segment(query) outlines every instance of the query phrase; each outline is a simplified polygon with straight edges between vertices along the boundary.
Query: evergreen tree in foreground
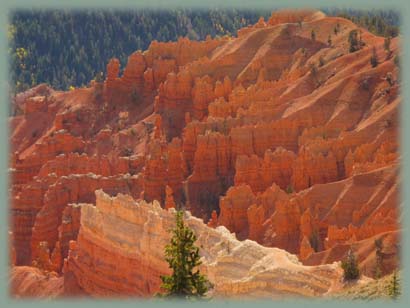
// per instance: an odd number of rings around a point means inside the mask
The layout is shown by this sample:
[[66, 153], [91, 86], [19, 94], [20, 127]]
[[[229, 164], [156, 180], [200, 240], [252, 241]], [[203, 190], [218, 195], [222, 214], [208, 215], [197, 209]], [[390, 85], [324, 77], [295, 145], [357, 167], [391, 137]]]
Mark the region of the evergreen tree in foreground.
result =
[[176, 226], [172, 231], [173, 236], [172, 237], [169, 244], [165, 247], [165, 252], [166, 260], [173, 272], [170, 276], [161, 276], [162, 282], [161, 288], [165, 290], [164, 296], [171, 297], [187, 298], [198, 297], [203, 297], [208, 290], [210, 284], [206, 277], [199, 272], [198, 267], [201, 263], [199, 253], [199, 248], [194, 245], [197, 238], [192, 230], [184, 224], [182, 211], [178, 211], [176, 214]]
[[347, 257], [344, 261], [343, 259], [341, 266], [344, 271], [344, 278], [346, 281], [350, 280], [354, 280], [359, 278], [360, 274], [358, 266], [358, 261], [357, 263], [356, 257], [352, 251], [353, 250], [349, 250]]

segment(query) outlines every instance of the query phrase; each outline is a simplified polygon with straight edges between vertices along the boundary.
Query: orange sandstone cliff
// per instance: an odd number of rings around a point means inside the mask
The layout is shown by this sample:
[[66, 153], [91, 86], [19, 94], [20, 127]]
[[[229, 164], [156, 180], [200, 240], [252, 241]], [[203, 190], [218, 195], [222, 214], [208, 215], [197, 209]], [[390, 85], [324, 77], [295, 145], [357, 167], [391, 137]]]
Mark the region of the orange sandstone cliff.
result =
[[[316, 296], [325, 294], [341, 276], [336, 261], [343, 260], [350, 248], [357, 253], [361, 270], [368, 276], [374, 276], [377, 259], [375, 239], [382, 242], [381, 273], [386, 275], [399, 266], [400, 236], [400, 156], [398, 148], [399, 72], [395, 59], [398, 55], [399, 38], [392, 39], [389, 53], [384, 48], [384, 39], [361, 29], [362, 49], [349, 53], [348, 35], [359, 27], [347, 19], [325, 16], [321, 11], [285, 11], [273, 12], [271, 18], [239, 30], [236, 37], [191, 41], [186, 38], [166, 43], [154, 41], [146, 51], [131, 54], [121, 76], [119, 60], [113, 58], [107, 65], [106, 78], [103, 82], [91, 81], [89, 87], [63, 92], [41, 85], [17, 95], [12, 104], [17, 115], [10, 117], [10, 232], [12, 293], [17, 296], [53, 294], [57, 296], [78, 294], [94, 296], [150, 296], [159, 290], [160, 275], [169, 272], [162, 253], [172, 226], [173, 208], [188, 210], [185, 215], [198, 236], [204, 261], [203, 269], [215, 284], [214, 295], [280, 297], [288, 295]], [[369, 63], [374, 47], [379, 64], [375, 68]], [[48, 286], [39, 290], [32, 281]]]

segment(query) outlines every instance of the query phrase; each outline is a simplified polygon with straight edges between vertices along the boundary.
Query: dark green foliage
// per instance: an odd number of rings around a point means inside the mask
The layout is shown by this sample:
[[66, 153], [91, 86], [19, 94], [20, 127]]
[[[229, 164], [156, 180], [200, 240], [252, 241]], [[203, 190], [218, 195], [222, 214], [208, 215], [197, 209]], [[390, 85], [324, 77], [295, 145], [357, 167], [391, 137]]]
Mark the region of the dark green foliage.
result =
[[338, 22], [334, 29], [334, 34], [337, 35], [340, 31], [340, 25]]
[[[334, 8], [330, 9], [322, 9], [328, 16], [337, 16], [345, 18], [350, 20], [359, 26], [365, 28], [372, 33], [380, 36], [389, 37], [396, 37], [399, 33], [400, 14], [396, 11], [390, 10], [369, 10], [369, 11], [349, 9], [341, 9]], [[340, 30], [340, 24], [338, 29], [334, 28], [334, 33], [337, 34]]]
[[377, 239], [374, 242], [376, 249], [375, 251], [376, 255], [376, 261], [374, 273], [376, 279], [379, 279], [381, 276], [382, 275], [381, 268], [383, 257], [382, 252], [383, 246], [381, 238]]
[[[38, 84], [45, 82], [57, 89], [66, 90], [71, 86], [78, 87], [86, 85], [94, 77], [98, 83], [97, 72], [104, 72], [110, 58], [117, 57], [121, 63], [121, 68], [125, 67], [128, 56], [134, 51], [147, 49], [152, 40], [165, 41], [175, 41], [181, 36], [187, 36], [191, 39], [204, 40], [208, 34], [212, 37], [227, 35], [235, 35], [238, 29], [257, 22], [261, 15], [267, 20], [271, 13], [271, 9], [259, 10], [214, 9], [208, 10], [180, 9], [168, 10], [144, 10], [135, 11], [89, 10], [74, 11], [66, 10], [21, 10], [11, 13], [8, 29], [10, 68], [11, 96]], [[377, 34], [394, 37], [398, 35], [398, 14], [393, 11], [367, 11], [324, 9], [328, 15], [345, 17]], [[334, 29], [335, 34], [341, 31], [339, 23]]]
[[66, 10], [19, 10], [11, 14], [8, 29], [11, 84], [13, 93], [23, 91], [40, 83], [47, 83], [56, 89], [67, 90], [70, 85], [77, 87], [87, 85], [90, 80], [94, 78], [98, 82], [102, 81], [102, 76], [99, 72], [105, 72], [106, 65], [111, 57], [116, 57], [120, 60], [122, 69], [125, 66], [129, 55], [137, 49], [146, 50], [152, 40], [165, 41], [176, 41], [180, 36], [198, 40], [204, 40], [208, 34], [212, 37], [227, 35], [235, 35], [238, 29], [257, 22], [260, 16], [268, 17], [272, 10], [255, 10], [243, 11], [232, 9], [219, 10], [215, 9], [211, 10], [178, 9], [170, 10], [150, 10], [144, 9], [135, 11], [89, 10], [74, 11]]
[[130, 98], [132, 103], [137, 104], [141, 101], [140, 95], [137, 90], [136, 88], [133, 88], [130, 94]]
[[194, 233], [189, 227], [184, 224], [183, 215], [183, 211], [177, 211], [176, 216], [176, 226], [172, 231], [173, 235], [170, 242], [165, 249], [165, 256], [170, 268], [172, 269], [172, 274], [169, 276], [161, 276], [162, 282], [161, 288], [166, 292], [162, 295], [167, 297], [190, 298], [201, 297], [205, 296], [209, 288], [210, 284], [206, 277], [199, 272], [198, 267], [201, 263], [199, 253], [199, 248], [195, 246], [196, 237]]
[[123, 156], [127, 157], [132, 156], [133, 152], [133, 150], [127, 147], [125, 148], [123, 148], [121, 152], [121, 156]]
[[351, 30], [348, 37], [349, 47], [349, 52], [354, 52], [360, 49], [361, 48], [361, 44], [358, 30], [354, 29], [356, 30]]
[[369, 79], [366, 78], [364, 79], [360, 82], [360, 88], [367, 91], [370, 89]]
[[312, 76], [316, 77], [317, 75], [317, 68], [315, 64], [314, 66], [313, 62], [310, 66], [310, 71], [312, 75]]
[[384, 49], [387, 50], [385, 51], [389, 53], [390, 51], [390, 47], [391, 39], [392, 38], [388, 37], [386, 39], [385, 37], [384, 44]]
[[98, 72], [100, 73], [97, 73], [94, 79], [96, 82], [103, 82], [104, 80], [104, 76], [103, 72]]
[[312, 248], [313, 248], [315, 252], [317, 252], [319, 251], [320, 239], [318, 231], [315, 229], [312, 233], [309, 239], [310, 244]]
[[322, 55], [321, 57], [320, 55], [319, 60], [319, 67], [321, 67], [325, 65], [325, 61]]
[[378, 64], [379, 64], [377, 56], [376, 49], [377, 48], [373, 47], [371, 59], [370, 57], [370, 60], [371, 65], [374, 69], [375, 66], [376, 68]]
[[286, 193], [289, 194], [293, 193], [294, 191], [293, 186], [289, 184], [286, 189]]
[[352, 251], [353, 250], [349, 250], [347, 257], [344, 261], [343, 259], [341, 266], [344, 271], [344, 278], [346, 281], [358, 279], [360, 275], [360, 274], [356, 257]]
[[314, 29], [312, 29], [311, 32], [311, 38], [314, 42], [316, 39], [316, 34]]
[[386, 75], [386, 81], [390, 84], [388, 85], [392, 86], [394, 85], [394, 81], [393, 76], [391, 72], [388, 72]]
[[390, 284], [388, 287], [388, 293], [391, 298], [395, 300], [399, 297], [401, 293], [400, 286], [400, 279], [399, 279], [397, 271], [394, 271], [393, 275], [391, 279]]
[[318, 70], [317, 66], [313, 63], [311, 63], [310, 66], [310, 72], [316, 84], [316, 86], [319, 86], [321, 82], [320, 81], [318, 77]]
[[398, 55], [397, 54], [394, 58], [394, 60], [393, 60], [395, 65], [398, 67], [400, 67], [400, 60]]

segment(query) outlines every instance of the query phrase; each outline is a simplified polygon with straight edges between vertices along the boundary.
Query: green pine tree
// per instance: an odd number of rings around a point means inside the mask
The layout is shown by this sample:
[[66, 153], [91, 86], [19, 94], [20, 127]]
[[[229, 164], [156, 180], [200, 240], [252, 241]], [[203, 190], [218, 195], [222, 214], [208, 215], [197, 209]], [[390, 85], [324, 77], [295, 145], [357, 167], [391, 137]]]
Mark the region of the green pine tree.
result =
[[354, 280], [359, 278], [360, 274], [358, 266], [358, 261], [357, 263], [356, 257], [352, 251], [353, 250], [349, 250], [347, 257], [344, 261], [343, 259], [341, 266], [344, 271], [344, 279], [347, 280]]
[[312, 248], [313, 248], [315, 252], [318, 252], [319, 250], [320, 241], [320, 237], [318, 232], [316, 228], [312, 233], [309, 239], [310, 244]]
[[372, 55], [370, 59], [371, 66], [374, 68], [375, 67], [379, 64], [377, 56], [376, 49], [377, 48], [373, 47], [372, 54]]
[[401, 293], [400, 288], [400, 279], [399, 279], [397, 271], [394, 271], [392, 278], [388, 287], [388, 293], [391, 298], [395, 300], [399, 297]]
[[383, 244], [381, 238], [377, 239], [374, 242], [376, 249], [375, 248], [376, 258], [374, 274], [376, 279], [382, 278], [381, 277], [382, 273], [381, 269], [383, 258], [382, 250], [383, 248]]
[[356, 51], [360, 49], [360, 42], [358, 30], [354, 29], [356, 30], [352, 30], [349, 32], [348, 41], [350, 45], [349, 48], [349, 52], [351, 53]]
[[387, 50], [385, 51], [389, 53], [391, 51], [390, 49], [391, 39], [392, 38], [388, 37], [386, 39], [385, 37], [384, 44], [384, 49]]
[[173, 235], [168, 245], [166, 246], [165, 251], [166, 260], [173, 272], [170, 276], [161, 276], [162, 282], [161, 288], [166, 292], [162, 295], [168, 297], [190, 298], [201, 297], [205, 296], [209, 289], [210, 283], [205, 276], [199, 272], [198, 267], [201, 263], [199, 253], [199, 248], [195, 246], [196, 237], [193, 231], [189, 227], [184, 224], [183, 215], [183, 211], [177, 211], [176, 216], [176, 226], [172, 231]]
[[311, 38], [314, 42], [316, 39], [316, 33], [314, 29], [312, 29], [311, 32]]

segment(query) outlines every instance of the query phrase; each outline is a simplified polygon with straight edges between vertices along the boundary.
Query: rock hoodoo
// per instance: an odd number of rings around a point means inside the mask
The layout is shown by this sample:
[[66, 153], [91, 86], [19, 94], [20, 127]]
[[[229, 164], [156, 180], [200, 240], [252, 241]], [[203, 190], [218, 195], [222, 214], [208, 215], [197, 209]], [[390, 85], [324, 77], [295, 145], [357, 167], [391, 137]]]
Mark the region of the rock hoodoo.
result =
[[[357, 253], [361, 270], [374, 277], [375, 255], [375, 239], [383, 243], [382, 275], [390, 273], [397, 267], [400, 247], [400, 157], [398, 132], [400, 103], [398, 74], [399, 38], [391, 39], [389, 54], [384, 49], [384, 39], [361, 29], [364, 46], [354, 53], [349, 52], [348, 37], [358, 26], [346, 19], [326, 16], [321, 12], [308, 10], [275, 11], [270, 18], [239, 30], [238, 36], [198, 41], [180, 38], [175, 42], [152, 42], [148, 50], [132, 52], [121, 75], [119, 59], [112, 59], [107, 65], [105, 80], [95, 80], [89, 87], [63, 92], [41, 85], [16, 96], [12, 104], [17, 115], [10, 117], [10, 238], [13, 294], [19, 295], [18, 286], [27, 286], [27, 294], [87, 294], [93, 296], [150, 296], [159, 290], [160, 275], [169, 271], [162, 254], [173, 223], [174, 208], [186, 210], [185, 217], [198, 236], [204, 270], [215, 286], [214, 295], [281, 297], [289, 295], [315, 296], [327, 293], [340, 276], [337, 263], [352, 249]], [[380, 62], [375, 68], [369, 63], [374, 48]], [[48, 286], [40, 290], [33, 282]], [[334, 35], [336, 25], [341, 30]]]

